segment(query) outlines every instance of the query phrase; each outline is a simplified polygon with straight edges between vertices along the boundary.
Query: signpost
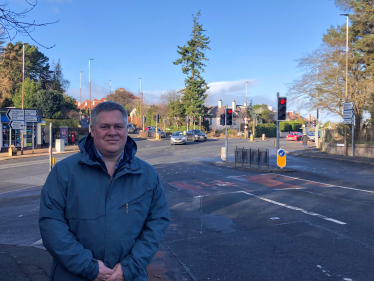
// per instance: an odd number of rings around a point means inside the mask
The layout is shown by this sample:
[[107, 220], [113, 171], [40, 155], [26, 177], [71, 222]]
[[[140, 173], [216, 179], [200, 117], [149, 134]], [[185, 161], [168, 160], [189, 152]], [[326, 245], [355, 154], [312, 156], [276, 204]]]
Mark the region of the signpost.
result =
[[38, 122], [38, 117], [36, 116], [25, 116], [25, 122]]
[[277, 152], [277, 163], [278, 167], [282, 168], [281, 169], [285, 167], [286, 165], [286, 154], [284, 149], [278, 149]]
[[26, 108], [25, 113], [25, 115], [30, 116], [38, 116], [38, 111], [36, 110], [27, 110]]
[[345, 102], [343, 105], [343, 114], [344, 124], [351, 124], [352, 126], [352, 158], [354, 155], [354, 129], [355, 119], [354, 106], [354, 102]]
[[10, 121], [9, 126], [11, 129], [15, 129], [22, 130], [24, 129], [25, 125], [24, 121]]
[[24, 110], [20, 109], [9, 109], [6, 114], [7, 118], [11, 121], [17, 120], [19, 121], [24, 120]]

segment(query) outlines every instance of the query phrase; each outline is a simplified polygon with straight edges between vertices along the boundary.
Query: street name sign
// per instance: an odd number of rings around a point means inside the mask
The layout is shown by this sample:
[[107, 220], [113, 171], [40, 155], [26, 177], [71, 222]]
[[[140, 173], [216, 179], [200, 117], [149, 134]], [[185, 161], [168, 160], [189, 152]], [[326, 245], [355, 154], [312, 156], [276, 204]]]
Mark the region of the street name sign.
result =
[[25, 115], [28, 116], [38, 116], [38, 111], [36, 110], [25, 110]]
[[352, 110], [344, 110], [343, 113], [343, 118], [346, 119], [353, 118], [354, 116], [354, 111]]
[[10, 121], [15, 120], [23, 121], [24, 119], [24, 110], [20, 109], [9, 109], [6, 114], [7, 117]]
[[277, 165], [281, 168], [285, 167], [286, 165], [286, 154], [284, 149], [278, 149], [277, 154]]
[[12, 129], [20, 129], [20, 130], [24, 129], [25, 125], [24, 121], [10, 121], [9, 126]]
[[346, 102], [342, 105], [344, 106], [344, 111], [347, 110], [353, 110], [354, 108], [354, 102]]
[[25, 122], [38, 122], [38, 116], [25, 116]]

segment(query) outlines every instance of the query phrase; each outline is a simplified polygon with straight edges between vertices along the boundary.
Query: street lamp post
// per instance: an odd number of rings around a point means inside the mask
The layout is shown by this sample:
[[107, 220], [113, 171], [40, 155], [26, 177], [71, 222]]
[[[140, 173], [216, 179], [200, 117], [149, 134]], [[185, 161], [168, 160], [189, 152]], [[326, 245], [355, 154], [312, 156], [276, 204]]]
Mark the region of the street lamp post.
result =
[[[22, 110], [24, 110], [24, 82], [25, 64], [25, 47], [23, 42], [23, 62], [22, 79]], [[24, 125], [24, 129], [19, 131], [21, 131], [21, 155], [23, 155], [24, 137], [24, 131], [25, 127], [27, 128], [27, 126], [25, 126]], [[23, 124], [25, 125], [27, 124]]]
[[[348, 46], [349, 30], [349, 14], [341, 14], [342, 16], [346, 16], [347, 24], [346, 30], [347, 28], [346, 37], [346, 72], [345, 91], [345, 102], [348, 102], [348, 56], [349, 50]], [[348, 154], [347, 132], [347, 127], [345, 124], [344, 129], [345, 127], [344, 144], [344, 153], [346, 157]], [[352, 144], [353, 146], [353, 143]]]
[[[90, 64], [91, 60], [93, 60], [91, 57], [89, 60], [89, 123], [90, 121], [89, 125], [91, 123], [91, 69]], [[89, 126], [89, 132], [91, 132], [91, 127]]]
[[246, 81], [246, 93], [245, 108], [245, 118], [246, 116], [245, 120], [246, 118], [245, 123], [245, 131], [244, 136], [246, 139], [247, 135], [247, 126], [248, 118], [247, 114], [248, 110], [247, 99], [247, 84], [250, 82]]
[[142, 127], [144, 133], [144, 126], [145, 126], [142, 114], [143, 100], [142, 85], [141, 78], [139, 78], [140, 80], [140, 96], [141, 100], [140, 107], [140, 114], [139, 114], [142, 121]]
[[110, 95], [111, 93], [111, 80], [109, 80], [110, 82]]
[[81, 109], [82, 105], [81, 100], [81, 73], [84, 71], [80, 71], [80, 122], [81, 120], [82, 110]]

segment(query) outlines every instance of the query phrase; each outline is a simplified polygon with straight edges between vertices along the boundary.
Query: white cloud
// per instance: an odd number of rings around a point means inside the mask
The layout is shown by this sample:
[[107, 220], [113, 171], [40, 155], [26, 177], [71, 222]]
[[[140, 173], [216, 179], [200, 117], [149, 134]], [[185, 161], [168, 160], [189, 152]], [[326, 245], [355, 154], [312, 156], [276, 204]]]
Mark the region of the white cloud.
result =
[[248, 88], [252, 87], [257, 84], [257, 80], [251, 79], [244, 79], [242, 80], [233, 81], [229, 81], [213, 82], [208, 84], [209, 88], [208, 93], [210, 95], [221, 95], [221, 96], [229, 94], [240, 93], [245, 93], [246, 89], [246, 81], [248, 81]]
[[[107, 96], [109, 94], [110, 88], [108, 87], [104, 87], [91, 82], [91, 99], [100, 99]], [[75, 98], [78, 102], [80, 98], [80, 89], [78, 88], [73, 88], [66, 91], [66, 94], [71, 96]], [[82, 86], [82, 101], [86, 100], [84, 99], [89, 99], [89, 90], [88, 86], [87, 88]], [[89, 83], [84, 83], [87, 84]]]

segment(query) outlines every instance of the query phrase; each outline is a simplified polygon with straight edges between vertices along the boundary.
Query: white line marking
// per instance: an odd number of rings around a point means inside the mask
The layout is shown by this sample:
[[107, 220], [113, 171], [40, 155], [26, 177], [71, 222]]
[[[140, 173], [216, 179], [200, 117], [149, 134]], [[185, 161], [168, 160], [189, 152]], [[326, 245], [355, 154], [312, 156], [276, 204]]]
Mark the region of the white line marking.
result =
[[41, 239], [37, 241], [30, 245], [33, 246], [39, 245], [43, 243], [42, 239]]
[[0, 195], [4, 194], [18, 191], [32, 188], [36, 187], [40, 187], [38, 186], [30, 186], [32, 187], [28, 187], [19, 189], [6, 192], [0, 193]]
[[268, 199], [264, 197], [255, 195], [251, 193], [243, 191], [239, 191], [241, 192], [255, 197], [261, 200], [277, 205], [290, 209], [302, 212], [303, 213], [313, 216], [321, 218], [325, 220], [333, 222], [339, 224], [343, 225], [347, 224], [347, 223], [337, 220], [324, 216], [320, 214], [308, 211], [301, 208], [295, 207], [288, 205], [272, 200]]

